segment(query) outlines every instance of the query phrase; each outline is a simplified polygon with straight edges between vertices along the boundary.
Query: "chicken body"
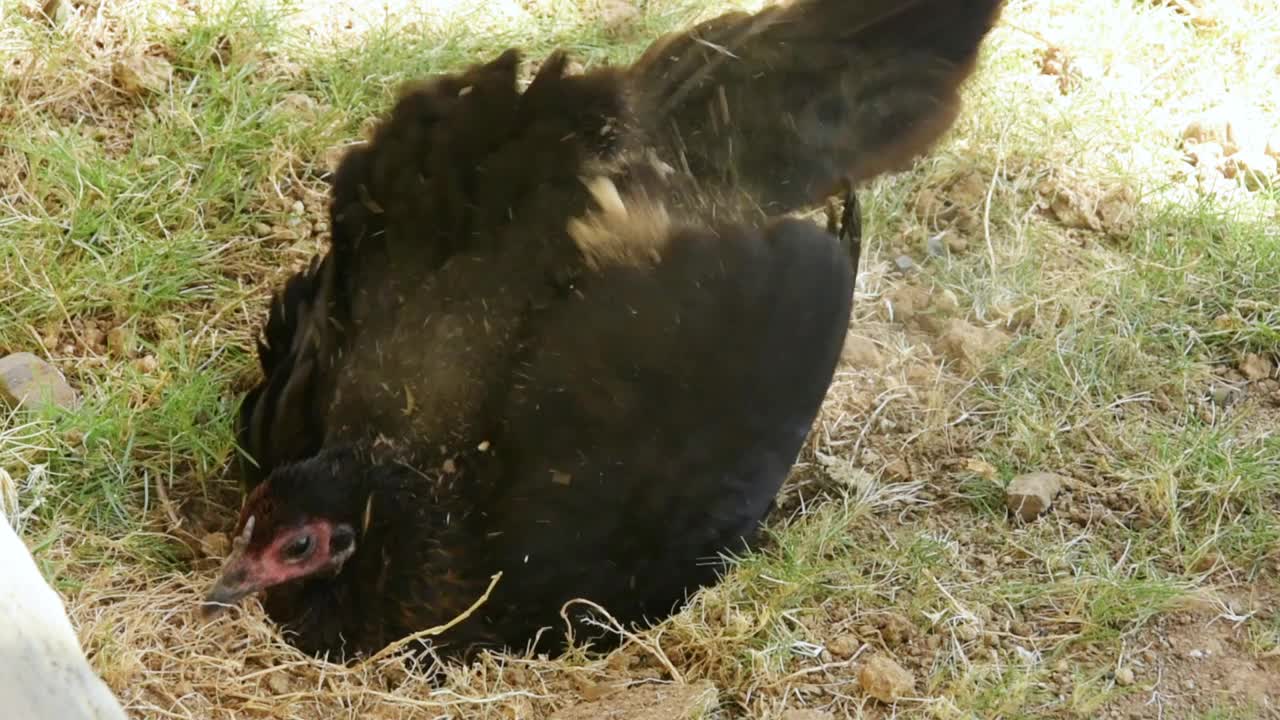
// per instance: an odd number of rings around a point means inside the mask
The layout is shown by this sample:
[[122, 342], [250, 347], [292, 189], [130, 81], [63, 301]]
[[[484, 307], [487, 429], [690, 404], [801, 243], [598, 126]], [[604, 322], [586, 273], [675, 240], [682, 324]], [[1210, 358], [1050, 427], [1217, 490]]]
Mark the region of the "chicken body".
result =
[[[267, 610], [303, 650], [346, 655], [371, 653], [412, 632], [450, 621], [483, 594], [495, 573], [502, 573], [491, 595], [471, 617], [434, 640], [437, 650], [464, 655], [482, 647], [556, 651], [565, 639], [561, 611], [576, 597], [599, 604], [624, 624], [662, 618], [723, 568], [721, 556], [748, 548], [812, 426], [835, 370], [848, 325], [859, 248], [806, 221], [779, 216], [910, 160], [952, 124], [963, 82], [999, 9], [997, 0], [869, 1], [801, 0], [754, 15], [732, 14], [658, 41], [635, 65], [567, 76], [565, 55], [553, 54], [524, 91], [517, 82], [518, 52], [419, 84], [404, 93], [369, 144], [349, 152], [335, 175], [332, 205], [333, 247], [274, 296], [259, 351], [264, 377], [243, 403], [236, 431], [250, 460], [236, 552], [210, 599], [227, 602], [261, 589]], [[591, 632], [579, 605], [566, 611], [579, 639]]]

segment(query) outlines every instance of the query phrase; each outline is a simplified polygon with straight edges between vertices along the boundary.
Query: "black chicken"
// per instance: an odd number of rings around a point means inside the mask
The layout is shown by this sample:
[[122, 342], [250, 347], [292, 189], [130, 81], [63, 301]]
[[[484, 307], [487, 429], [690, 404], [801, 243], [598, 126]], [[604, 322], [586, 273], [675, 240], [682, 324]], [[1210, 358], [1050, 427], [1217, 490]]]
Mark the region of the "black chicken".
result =
[[812, 223], [779, 216], [911, 160], [949, 127], [957, 111], [958, 91], [999, 11], [1000, 0], [800, 0], [753, 15], [734, 13], [658, 41], [632, 66], [566, 76], [566, 56], [554, 53], [523, 92], [517, 87], [518, 52], [419, 84], [402, 96], [371, 142], [348, 153], [335, 175], [332, 203], [333, 247], [275, 295], [258, 352], [265, 379], [245, 397], [237, 425], [248, 489], [235, 548], [205, 605], [213, 610], [262, 590], [267, 611], [303, 650], [352, 656], [455, 618], [503, 574], [477, 612], [433, 641], [447, 655], [488, 647], [560, 649], [562, 606], [576, 597], [597, 602], [624, 623], [664, 617], [690, 592], [715, 581], [722, 554], [747, 548], [810, 429], [834, 372], [849, 320], [857, 253]]

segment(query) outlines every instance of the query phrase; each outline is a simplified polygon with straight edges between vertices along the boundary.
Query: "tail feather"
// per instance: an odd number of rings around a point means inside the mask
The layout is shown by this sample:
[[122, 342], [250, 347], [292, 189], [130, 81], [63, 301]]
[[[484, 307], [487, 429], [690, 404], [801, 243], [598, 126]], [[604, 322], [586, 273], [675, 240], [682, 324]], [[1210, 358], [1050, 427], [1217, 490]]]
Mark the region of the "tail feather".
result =
[[678, 156], [694, 176], [740, 187], [770, 212], [786, 212], [824, 199], [846, 179], [855, 183], [903, 167], [928, 148], [953, 124], [960, 105], [959, 89], [974, 69], [980, 45], [998, 18], [1003, 0], [796, 0], [751, 15], [739, 12], [716, 17], [688, 31], [659, 38], [630, 69], [630, 80], [656, 141]]

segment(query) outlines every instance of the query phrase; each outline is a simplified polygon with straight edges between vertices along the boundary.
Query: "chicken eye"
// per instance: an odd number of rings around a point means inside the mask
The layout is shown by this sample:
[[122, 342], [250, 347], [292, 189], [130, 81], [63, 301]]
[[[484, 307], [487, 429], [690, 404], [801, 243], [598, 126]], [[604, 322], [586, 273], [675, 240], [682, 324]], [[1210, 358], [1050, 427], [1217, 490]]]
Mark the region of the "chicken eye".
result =
[[291, 560], [298, 560], [303, 558], [310, 550], [312, 546], [312, 539], [310, 534], [300, 536], [287, 544], [284, 551], [287, 558]]

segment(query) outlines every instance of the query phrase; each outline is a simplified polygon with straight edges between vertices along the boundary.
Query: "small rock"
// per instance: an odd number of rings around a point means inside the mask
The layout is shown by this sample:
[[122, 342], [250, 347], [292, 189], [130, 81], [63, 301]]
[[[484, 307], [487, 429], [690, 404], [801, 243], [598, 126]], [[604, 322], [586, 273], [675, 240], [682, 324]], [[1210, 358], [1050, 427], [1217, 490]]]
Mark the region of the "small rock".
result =
[[1011, 337], [999, 330], [975, 327], [962, 319], [955, 318], [947, 322], [939, 339], [939, 349], [956, 363], [971, 372], [975, 372], [990, 359], [999, 353], [1011, 342]]
[[224, 558], [229, 554], [231, 546], [231, 542], [226, 534], [221, 532], [215, 532], [204, 535], [199, 541], [201, 551], [206, 557], [218, 559]]
[[1234, 404], [1244, 396], [1244, 390], [1231, 384], [1223, 383], [1216, 383], [1211, 391], [1211, 397], [1215, 405], [1222, 408], [1228, 407]]
[[1127, 687], [1133, 685], [1136, 679], [1134, 671], [1130, 668], [1126, 667], [1122, 667], [1115, 672], [1115, 679], [1118, 686]]
[[885, 703], [893, 703], [899, 698], [913, 691], [915, 683], [914, 675], [902, 667], [892, 659], [880, 655], [871, 658], [859, 669], [859, 682], [866, 693]]
[[858, 637], [854, 635], [841, 635], [830, 641], [827, 645], [828, 651], [834, 656], [841, 659], [847, 659], [855, 655], [862, 644]]
[[871, 369], [880, 369], [884, 367], [883, 357], [874, 342], [866, 338], [851, 335], [847, 337], [842, 350], [842, 360], [856, 367]]
[[1032, 521], [1048, 508], [1065, 483], [1065, 478], [1056, 474], [1044, 472], [1035, 472], [1017, 476], [1010, 483], [1006, 491], [1006, 503], [1009, 510], [1026, 522]]
[[19, 352], [0, 359], [0, 398], [8, 403], [28, 407], [47, 400], [62, 408], [73, 408], [80, 402], [77, 394], [58, 370], [31, 353]]
[[925, 246], [926, 253], [930, 256], [938, 258], [947, 257], [950, 253], [950, 249], [947, 243], [947, 233], [941, 233], [930, 236], [926, 239]]
[[138, 54], [124, 57], [113, 64], [113, 77], [124, 92], [137, 96], [152, 93], [165, 92], [171, 79], [173, 68], [168, 61], [160, 57]]
[[899, 255], [895, 260], [895, 266], [898, 271], [904, 274], [907, 274], [915, 269], [915, 263], [909, 256], [903, 255]]
[[252, 229], [255, 236], [262, 238], [268, 237], [273, 234], [272, 228], [268, 224], [261, 222], [256, 222], [252, 224]]
[[291, 212], [295, 215], [302, 215], [305, 211], [305, 206], [303, 202], [299, 200], [295, 200], [292, 204], [290, 208]]
[[1254, 382], [1264, 380], [1271, 376], [1273, 369], [1273, 364], [1269, 357], [1256, 353], [1251, 353], [1246, 355], [1239, 365], [1239, 369], [1242, 375], [1248, 380]]
[[158, 360], [152, 355], [148, 354], [134, 361], [133, 365], [135, 369], [144, 374], [153, 374], [158, 368]]

